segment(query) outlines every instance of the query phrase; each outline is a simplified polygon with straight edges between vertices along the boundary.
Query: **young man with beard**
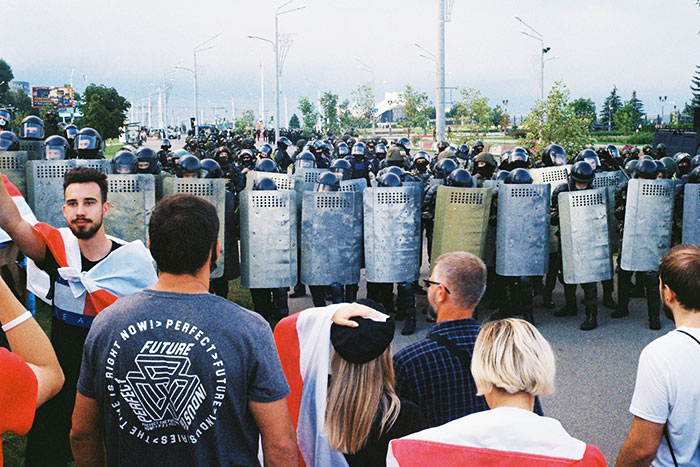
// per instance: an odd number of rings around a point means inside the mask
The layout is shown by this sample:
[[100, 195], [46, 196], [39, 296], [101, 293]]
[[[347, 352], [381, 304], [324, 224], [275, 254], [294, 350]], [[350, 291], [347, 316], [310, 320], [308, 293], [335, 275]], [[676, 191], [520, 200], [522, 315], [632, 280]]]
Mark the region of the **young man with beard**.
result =
[[33, 226], [22, 218], [3, 184], [0, 184], [0, 228], [4, 229], [23, 253], [30, 259], [28, 267], [28, 281], [30, 290], [52, 305], [51, 341], [65, 375], [65, 384], [61, 392], [38, 410], [34, 424], [28, 438], [25, 465], [30, 466], [50, 465], [55, 466], [66, 465], [71, 459], [69, 439], [72, 409], [74, 404], [84, 342], [93, 319], [104, 308], [121, 296], [128, 295], [154, 284], [157, 279], [150, 254], [141, 241], [129, 243], [105, 235], [103, 221], [110, 208], [107, 198], [108, 185], [106, 175], [94, 169], [79, 167], [69, 171], [65, 174], [63, 211], [68, 227], [59, 230], [41, 222]]
[[674, 321], [676, 329], [655, 340], [645, 347], [640, 356], [637, 378], [630, 411], [634, 416], [628, 437], [618, 455], [616, 466], [653, 465], [700, 465], [700, 425], [698, 421], [700, 415], [700, 303], [700, 246], [684, 244], [672, 248], [661, 261], [659, 269], [661, 303], [665, 316]]

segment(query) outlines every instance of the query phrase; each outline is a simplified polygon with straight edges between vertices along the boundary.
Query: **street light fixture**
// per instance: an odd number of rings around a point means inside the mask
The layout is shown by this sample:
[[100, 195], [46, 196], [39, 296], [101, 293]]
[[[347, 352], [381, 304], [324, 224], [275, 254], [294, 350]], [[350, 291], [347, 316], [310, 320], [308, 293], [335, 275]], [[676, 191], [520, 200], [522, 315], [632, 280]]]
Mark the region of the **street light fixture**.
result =
[[534, 39], [540, 42], [540, 48], [541, 52], [540, 57], [540, 80], [541, 96], [541, 100], [544, 100], [544, 66], [545, 62], [559, 58], [560, 57], [554, 57], [545, 61], [544, 57], [551, 49], [551, 47], [544, 47], [544, 39], [542, 35], [533, 28], [526, 23], [519, 17], [515, 16], [514, 18], [534, 33], [534, 35], [524, 31], [521, 31], [522, 34], [529, 37]]
[[183, 67], [175, 67], [181, 69], [185, 69], [192, 72], [194, 77], [194, 106], [195, 116], [194, 114], [195, 122], [195, 136], [198, 136], [198, 128], [200, 124], [198, 114], [198, 90], [197, 67], [197, 54], [206, 50], [212, 49], [216, 45], [206, 46], [206, 45], [213, 40], [222, 34], [222, 32], [219, 32], [205, 41], [198, 45], [193, 49], [193, 70], [190, 70]]
[[663, 126], [664, 110], [664, 105], [667, 100], [667, 96], [659, 96], [659, 101], [661, 104], [661, 119], [660, 123], [662, 127]]

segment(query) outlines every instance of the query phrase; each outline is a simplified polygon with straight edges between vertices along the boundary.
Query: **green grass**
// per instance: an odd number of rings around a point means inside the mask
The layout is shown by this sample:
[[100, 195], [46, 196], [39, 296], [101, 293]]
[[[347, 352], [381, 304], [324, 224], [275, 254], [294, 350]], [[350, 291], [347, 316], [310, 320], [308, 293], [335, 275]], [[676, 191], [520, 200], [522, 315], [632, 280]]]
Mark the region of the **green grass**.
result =
[[[9, 433], [2, 434], [2, 446], [4, 462], [4, 467], [19, 467], [23, 465], [24, 456], [26, 441], [26, 436], [20, 436]], [[248, 309], [253, 310], [252, 300], [248, 289], [242, 288], [240, 284], [240, 278], [229, 282], [229, 286], [228, 299], [233, 302]], [[51, 324], [51, 311], [49, 306], [43, 302], [37, 299], [36, 306], [36, 313], [35, 318], [45, 332], [49, 335]]]

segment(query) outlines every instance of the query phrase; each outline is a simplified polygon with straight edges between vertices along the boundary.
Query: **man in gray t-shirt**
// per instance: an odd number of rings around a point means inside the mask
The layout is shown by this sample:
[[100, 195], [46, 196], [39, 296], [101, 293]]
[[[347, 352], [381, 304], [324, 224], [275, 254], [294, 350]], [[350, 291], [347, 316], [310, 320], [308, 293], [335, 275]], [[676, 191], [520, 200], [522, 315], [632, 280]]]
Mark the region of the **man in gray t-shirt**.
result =
[[[260, 434], [266, 465], [296, 465], [296, 442], [285, 400], [289, 391], [268, 325], [262, 317], [224, 299], [208, 293], [210, 264], [214, 264], [218, 253], [216, 238], [218, 227], [213, 206], [194, 196], [178, 195], [163, 200], [155, 209], [149, 225], [150, 249], [159, 269], [159, 281], [154, 287], [119, 300], [96, 317], [85, 344], [71, 437], [77, 463], [99, 460], [102, 454], [100, 425], [104, 424], [104, 442], [107, 464], [112, 465], [256, 465]], [[182, 237], [186, 237], [187, 251], [182, 251]]]

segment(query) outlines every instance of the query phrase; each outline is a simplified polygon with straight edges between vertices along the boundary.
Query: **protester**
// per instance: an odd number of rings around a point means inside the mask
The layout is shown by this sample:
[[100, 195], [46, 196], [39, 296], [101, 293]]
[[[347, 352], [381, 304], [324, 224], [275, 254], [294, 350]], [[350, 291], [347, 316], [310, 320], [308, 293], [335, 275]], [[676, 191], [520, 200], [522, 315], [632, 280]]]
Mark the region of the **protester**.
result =
[[[54, 351], [47, 336], [29, 312], [21, 305], [5, 282], [0, 277], [0, 322], [13, 351], [0, 348], [0, 434], [8, 431], [20, 435], [25, 434], [31, 426], [34, 418], [35, 409], [58, 393], [64, 383], [64, 377]], [[0, 465], [2, 465], [2, 443], [0, 439]]]
[[[394, 375], [391, 354], [391, 344], [394, 334], [395, 324], [391, 318], [384, 314], [383, 321], [372, 318], [353, 317], [354, 327], [332, 324], [329, 337], [334, 348], [331, 359], [331, 373], [325, 417], [325, 426], [331, 447], [345, 454], [345, 459], [351, 467], [384, 465], [389, 441], [425, 428], [423, 417], [416, 404], [398, 397], [394, 389]], [[382, 307], [373, 303], [366, 303], [376, 308]]]
[[700, 403], [700, 300], [700, 246], [684, 244], [676, 246], [668, 252], [660, 262], [659, 273], [662, 308], [666, 317], [674, 321], [676, 329], [648, 344], [641, 353], [635, 388], [630, 407], [630, 411], [634, 416], [628, 436], [619, 453], [616, 466], [646, 465], [700, 465]]
[[77, 465], [104, 465], [105, 459], [109, 465], [257, 465], [258, 440], [261, 436], [265, 465], [291, 466], [297, 463], [295, 439], [285, 400], [289, 390], [275, 350], [269, 326], [260, 316], [208, 292], [211, 267], [216, 263], [220, 248], [217, 239], [219, 223], [214, 205], [190, 194], [165, 197], [155, 208], [149, 221], [149, 247], [158, 267], [158, 282], [151, 288], [117, 301], [97, 316], [86, 341], [71, 430], [71, 442]]
[[483, 396], [477, 396], [475, 384], [469, 371], [469, 361], [480, 326], [472, 317], [474, 310], [482, 297], [486, 286], [486, 267], [478, 257], [466, 252], [452, 252], [441, 255], [436, 261], [430, 278], [426, 280], [428, 302], [437, 314], [437, 322], [424, 339], [403, 349], [396, 354], [393, 360], [396, 377], [396, 389], [399, 396], [417, 404], [426, 418], [427, 425], [433, 427], [472, 413], [489, 409]]
[[92, 168], [78, 167], [65, 173], [63, 213], [68, 227], [57, 229], [43, 223], [33, 225], [21, 216], [4, 183], [0, 183], [0, 226], [28, 258], [28, 289], [52, 306], [51, 341], [65, 376], [65, 383], [59, 394], [37, 411], [35, 422], [28, 435], [25, 462], [27, 466], [65, 466], [71, 459], [69, 439], [71, 415], [74, 406], [76, 384], [79, 376], [83, 344], [94, 317], [120, 296], [124, 296], [154, 284], [157, 279], [149, 252], [140, 241], [127, 243], [106, 235], [104, 221], [111, 209], [107, 199], [108, 187], [106, 175]]
[[429, 465], [437, 460], [441, 466], [462, 465], [514, 465], [525, 466], [558, 465], [604, 466], [606, 462], [598, 448], [571, 437], [557, 420], [533, 413], [536, 396], [548, 394], [554, 391], [555, 363], [552, 348], [535, 327], [523, 320], [513, 318], [486, 323], [483, 327], [475, 343], [471, 369], [480, 396], [484, 396], [491, 410], [465, 416], [441, 426], [425, 430], [391, 442], [386, 465], [399, 466]]

